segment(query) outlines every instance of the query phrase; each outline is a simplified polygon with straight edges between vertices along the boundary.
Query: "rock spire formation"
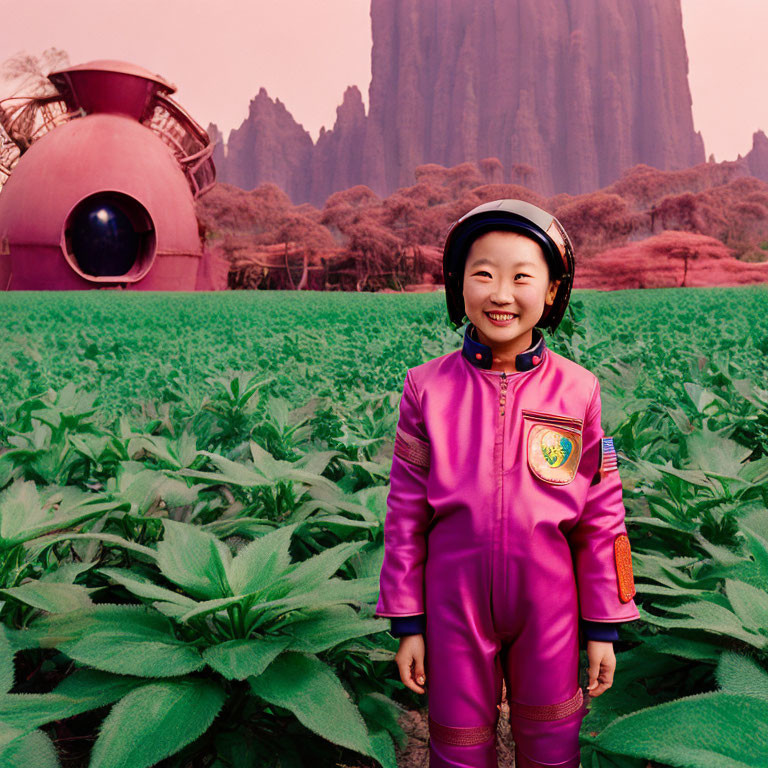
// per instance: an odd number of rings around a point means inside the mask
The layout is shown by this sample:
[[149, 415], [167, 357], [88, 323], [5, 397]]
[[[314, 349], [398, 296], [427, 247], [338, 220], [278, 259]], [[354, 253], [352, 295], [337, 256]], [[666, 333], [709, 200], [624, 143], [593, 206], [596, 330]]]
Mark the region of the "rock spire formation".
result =
[[357, 87], [347, 89], [333, 129], [323, 130], [315, 144], [278, 99], [273, 101], [263, 88], [251, 103], [249, 117], [230, 135], [219, 179], [249, 189], [268, 180], [281, 186], [296, 203], [309, 201], [319, 206], [334, 191], [365, 183], [381, 196], [414, 183], [413, 169], [426, 162], [449, 166], [496, 156], [502, 163], [505, 182], [516, 180], [516, 167], [531, 166], [536, 172], [527, 185], [541, 194], [584, 193], [612, 183], [628, 167], [641, 163], [668, 170], [681, 169], [706, 161], [701, 134], [694, 131], [680, 0], [371, 0], [372, 72], [367, 116]]
[[310, 136], [294, 119], [279, 99], [273, 101], [262, 86], [256, 97], [251, 100], [248, 116], [238, 129], [231, 131], [227, 143], [224, 173], [218, 176], [220, 180], [245, 189], [251, 189], [266, 181], [273, 182], [283, 189], [295, 202], [306, 201], [308, 196], [309, 169], [314, 146]]
[[753, 133], [753, 145], [751, 151], [745, 156], [744, 160], [749, 170], [749, 174], [768, 182], [768, 138], [761, 129]]

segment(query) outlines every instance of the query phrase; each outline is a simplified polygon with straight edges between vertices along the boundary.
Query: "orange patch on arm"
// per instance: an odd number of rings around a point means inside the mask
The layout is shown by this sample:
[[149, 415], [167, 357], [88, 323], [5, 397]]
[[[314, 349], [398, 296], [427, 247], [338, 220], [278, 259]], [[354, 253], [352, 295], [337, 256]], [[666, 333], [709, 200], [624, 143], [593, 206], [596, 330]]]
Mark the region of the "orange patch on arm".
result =
[[628, 602], [633, 598], [636, 593], [633, 576], [630, 544], [627, 534], [623, 533], [617, 536], [614, 543], [614, 547], [615, 559], [618, 583], [619, 599], [624, 603]]

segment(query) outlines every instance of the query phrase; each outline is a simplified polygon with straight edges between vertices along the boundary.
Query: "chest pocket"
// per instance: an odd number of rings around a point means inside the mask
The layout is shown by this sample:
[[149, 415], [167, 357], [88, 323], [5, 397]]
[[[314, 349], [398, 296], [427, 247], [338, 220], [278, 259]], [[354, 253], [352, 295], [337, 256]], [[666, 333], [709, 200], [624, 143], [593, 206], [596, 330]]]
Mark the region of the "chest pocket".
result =
[[575, 478], [582, 452], [582, 436], [583, 420], [571, 417], [523, 409], [522, 413], [524, 424], [523, 436], [529, 470], [538, 478], [551, 485], [566, 485]]

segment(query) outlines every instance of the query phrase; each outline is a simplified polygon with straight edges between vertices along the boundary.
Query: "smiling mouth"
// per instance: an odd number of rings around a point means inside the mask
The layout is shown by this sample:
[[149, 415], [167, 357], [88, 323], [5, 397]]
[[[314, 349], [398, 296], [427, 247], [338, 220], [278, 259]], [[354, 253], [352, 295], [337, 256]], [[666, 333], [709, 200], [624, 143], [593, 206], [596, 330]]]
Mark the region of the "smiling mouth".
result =
[[[484, 312], [488, 317], [497, 321], [504, 321], [513, 319], [519, 316], [517, 314], [509, 313], [496, 313]], [[492, 317], [492, 315], [496, 315], [496, 318]]]

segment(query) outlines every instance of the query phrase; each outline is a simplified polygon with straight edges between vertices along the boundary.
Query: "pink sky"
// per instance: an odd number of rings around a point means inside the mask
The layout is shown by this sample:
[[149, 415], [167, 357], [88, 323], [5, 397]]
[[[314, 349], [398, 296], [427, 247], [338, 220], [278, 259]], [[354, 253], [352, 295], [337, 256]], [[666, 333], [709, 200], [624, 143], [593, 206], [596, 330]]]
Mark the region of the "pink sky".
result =
[[[37, 55], [52, 46], [67, 50], [72, 64], [103, 58], [130, 60], [164, 76], [178, 87], [175, 97], [204, 127], [215, 121], [226, 135], [246, 117], [250, 100], [263, 85], [271, 97], [278, 97], [315, 139], [321, 126], [331, 127], [345, 87], [356, 83], [367, 106], [371, 45], [369, 3], [364, 0], [249, 0], [83, 0], [28, 0], [23, 3], [0, 0], [4, 24], [0, 26], [0, 63], [20, 50]], [[768, 52], [763, 39], [768, 25], [768, 4], [763, 0], [682, 0], [695, 128], [703, 134], [707, 154], [714, 153], [717, 160], [729, 160], [750, 150], [752, 133], [759, 128], [768, 131], [768, 100], [765, 96]], [[9, 93], [9, 84], [0, 82], [0, 94]]]

